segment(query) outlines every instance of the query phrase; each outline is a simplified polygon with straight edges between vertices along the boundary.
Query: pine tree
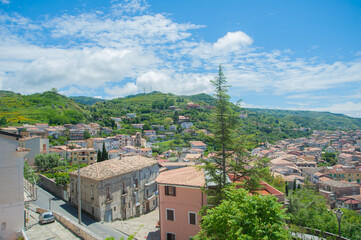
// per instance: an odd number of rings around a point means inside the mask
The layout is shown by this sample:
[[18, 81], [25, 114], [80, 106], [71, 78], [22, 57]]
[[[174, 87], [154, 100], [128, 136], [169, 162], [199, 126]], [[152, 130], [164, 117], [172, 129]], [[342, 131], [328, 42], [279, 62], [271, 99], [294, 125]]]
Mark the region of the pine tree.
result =
[[97, 152], [97, 162], [99, 162], [103, 161], [101, 152], [100, 151], [99, 149]]
[[228, 174], [236, 175], [235, 180], [244, 179], [244, 188], [248, 190], [254, 190], [259, 187], [260, 173], [260, 169], [264, 169], [264, 163], [255, 161], [252, 168], [249, 163], [251, 159], [248, 149], [250, 148], [248, 139], [240, 134], [236, 127], [238, 123], [238, 119], [231, 108], [229, 95], [227, 94], [228, 88], [226, 78], [223, 73], [222, 66], [219, 66], [218, 76], [213, 80], [211, 82], [215, 89], [216, 104], [212, 121], [213, 125], [212, 126], [214, 135], [212, 142], [215, 152], [210, 161], [204, 161], [204, 166], [203, 167], [207, 175], [208, 181], [213, 183], [211, 188], [206, 189], [209, 203], [213, 205], [219, 204], [223, 197], [222, 191], [227, 184]]
[[293, 191], [295, 191], [297, 187], [297, 183], [295, 178], [293, 184]]
[[103, 141], [102, 154], [101, 152], [102, 156], [102, 161], [107, 160], [108, 160], [108, 154], [105, 147], [105, 143]]
[[233, 146], [232, 131], [236, 125], [237, 122], [230, 107], [230, 98], [228, 94], [227, 95], [229, 85], [226, 85], [227, 82], [222, 69], [222, 66], [220, 65], [217, 77], [211, 81], [212, 86], [215, 87], [215, 95], [216, 101], [215, 112], [213, 118], [213, 125], [214, 133], [213, 144], [217, 153], [213, 160], [217, 166], [221, 168], [221, 175], [217, 182], [218, 182], [220, 188], [223, 188], [226, 184], [226, 161], [229, 156]]

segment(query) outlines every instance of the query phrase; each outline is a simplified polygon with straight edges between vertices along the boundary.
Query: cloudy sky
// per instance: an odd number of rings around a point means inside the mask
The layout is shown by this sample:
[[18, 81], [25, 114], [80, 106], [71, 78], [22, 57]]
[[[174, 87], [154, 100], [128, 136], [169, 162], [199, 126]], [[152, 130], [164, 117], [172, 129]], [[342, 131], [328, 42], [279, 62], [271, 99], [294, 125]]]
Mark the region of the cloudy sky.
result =
[[0, 89], [30, 94], [56, 88], [63, 94], [70, 96], [84, 95], [109, 99], [142, 92], [159, 91], [185, 95], [200, 93], [213, 93], [209, 81], [216, 76], [219, 64], [223, 65], [225, 74], [231, 87], [229, 91], [233, 101], [243, 99], [244, 106], [283, 109], [327, 111], [361, 117], [361, 2], [324, 0], [314, 1], [226, 0], [174, 0], [170, 1], [158, 0], [147, 1], [139, 0], [60, 0], [56, 1], [42, 0], [0, 0]]

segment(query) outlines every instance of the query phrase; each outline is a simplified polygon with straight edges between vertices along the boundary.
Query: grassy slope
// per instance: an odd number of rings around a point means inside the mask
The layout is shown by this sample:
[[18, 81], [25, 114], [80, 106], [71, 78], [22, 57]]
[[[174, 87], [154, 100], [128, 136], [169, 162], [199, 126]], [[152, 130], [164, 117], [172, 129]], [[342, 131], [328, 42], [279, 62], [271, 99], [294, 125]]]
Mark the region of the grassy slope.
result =
[[62, 95], [56, 93], [50, 92], [39, 93], [31, 95], [22, 95], [9, 92], [1, 92], [0, 94], [0, 117], [5, 116], [8, 122], [12, 125], [27, 123], [35, 123], [39, 122], [48, 123], [50, 119], [61, 118], [70, 123], [78, 120], [82, 121], [89, 113], [72, 100]]

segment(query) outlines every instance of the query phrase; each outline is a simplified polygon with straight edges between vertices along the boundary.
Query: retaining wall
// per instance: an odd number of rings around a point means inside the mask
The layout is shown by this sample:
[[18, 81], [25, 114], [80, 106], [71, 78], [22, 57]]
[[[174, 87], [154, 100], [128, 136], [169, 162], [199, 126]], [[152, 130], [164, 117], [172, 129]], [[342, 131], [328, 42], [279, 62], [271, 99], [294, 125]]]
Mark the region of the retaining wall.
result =
[[56, 185], [55, 181], [41, 174], [39, 174], [40, 180], [38, 185], [45, 189], [46, 190], [52, 193], [59, 198], [60, 198], [63, 200], [68, 202], [69, 200], [69, 192], [61, 186]]
[[[90, 231], [84, 227], [78, 224], [66, 217], [58, 213], [53, 212], [53, 214], [56, 220], [62, 224], [62, 225], [68, 229], [74, 234], [81, 238], [81, 239], [88, 240], [101, 240], [103, 239], [99, 237], [94, 234]], [[37, 213], [41, 213], [49, 211], [50, 210], [43, 209], [41, 208], [37, 208], [36, 211]]]

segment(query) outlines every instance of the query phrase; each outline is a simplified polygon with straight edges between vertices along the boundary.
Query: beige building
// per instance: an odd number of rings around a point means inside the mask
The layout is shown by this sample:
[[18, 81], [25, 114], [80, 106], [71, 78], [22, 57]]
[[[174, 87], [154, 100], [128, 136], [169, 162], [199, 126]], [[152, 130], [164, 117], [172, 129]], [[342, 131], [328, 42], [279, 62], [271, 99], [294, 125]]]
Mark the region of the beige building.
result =
[[[157, 161], [137, 155], [108, 160], [90, 165], [80, 170], [81, 182], [81, 199], [82, 209], [93, 216], [96, 220], [109, 222], [118, 219], [126, 219], [130, 217], [135, 217], [155, 209], [158, 205], [157, 194], [157, 187], [155, 183], [155, 179], [158, 175], [159, 171], [159, 167]], [[75, 205], [78, 203], [77, 170], [69, 174], [70, 178], [70, 202]]]
[[67, 150], [67, 153], [68, 159], [70, 162], [78, 164], [79, 163], [93, 164], [94, 163], [97, 161], [97, 152], [92, 148], [81, 148], [77, 149]]

